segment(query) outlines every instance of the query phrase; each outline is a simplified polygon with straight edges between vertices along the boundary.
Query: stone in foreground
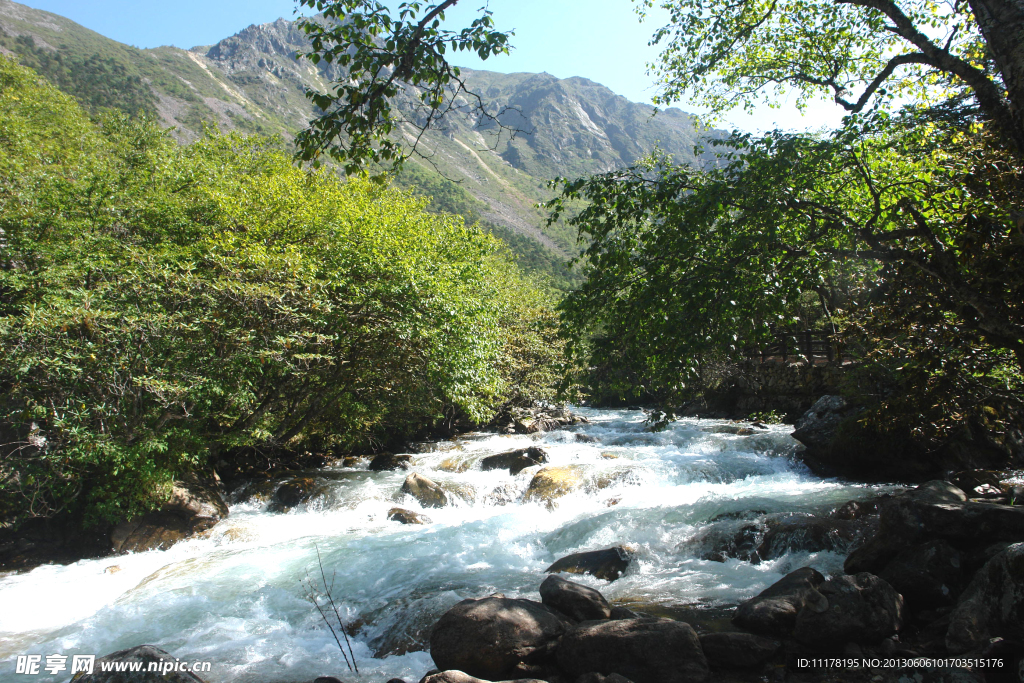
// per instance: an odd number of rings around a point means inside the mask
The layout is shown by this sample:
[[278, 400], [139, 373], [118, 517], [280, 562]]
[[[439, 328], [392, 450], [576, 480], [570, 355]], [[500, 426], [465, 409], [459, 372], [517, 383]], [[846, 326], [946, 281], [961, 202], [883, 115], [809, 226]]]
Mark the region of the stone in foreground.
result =
[[979, 570], [964, 592], [951, 615], [946, 637], [946, 645], [951, 652], [959, 654], [971, 651], [986, 643], [990, 638], [999, 637], [1024, 643], [1024, 543], [1015, 543], [994, 557]]
[[825, 599], [825, 604], [808, 604], [798, 613], [793, 636], [799, 641], [808, 645], [824, 648], [836, 648], [850, 642], [873, 644], [898, 632], [902, 626], [904, 617], [903, 597], [884, 580], [870, 573], [833, 577], [816, 589]]
[[566, 580], [558, 576], [550, 575], [542, 583], [539, 590], [543, 604], [575, 621], [599, 620], [610, 619], [612, 609], [600, 592], [586, 586]]
[[711, 666], [717, 668], [746, 668], [759, 666], [769, 660], [780, 650], [782, 643], [777, 640], [742, 632], [717, 632], [703, 635], [699, 638], [702, 649]]
[[[177, 658], [165, 651], [152, 645], [143, 645], [109, 654], [96, 660], [93, 674], [78, 675], [73, 679], [75, 683], [205, 683], [205, 680], [190, 672], [173, 671], [169, 668], [178, 662]], [[142, 663], [142, 672], [102, 672], [103, 663], [138, 663]], [[162, 668], [167, 665], [167, 673], [148, 670], [151, 663]]]
[[540, 603], [529, 600], [490, 596], [485, 598], [462, 600], [442, 616], [435, 626], [430, 638], [430, 654], [440, 671], [455, 670], [490, 681], [498, 681], [518, 678], [517, 673], [524, 665], [542, 664], [550, 660], [558, 639], [571, 624]]
[[437, 508], [444, 507], [448, 502], [448, 496], [441, 487], [431, 480], [417, 473], [411, 473], [405, 480], [401, 489], [401, 493], [409, 495], [416, 499], [425, 507], [432, 507]]
[[594, 672], [605, 675], [618, 674], [632, 681], [666, 683], [699, 683], [708, 680], [709, 668], [696, 633], [689, 624], [668, 619], [652, 618], [595, 622], [585, 622], [569, 629], [563, 637], [557, 651], [559, 667], [572, 679]]
[[558, 560], [546, 569], [546, 573], [558, 573], [589, 574], [608, 581], [615, 581], [626, 571], [635, 556], [626, 546], [617, 546], [607, 549], [577, 553], [566, 556]]
[[804, 567], [791, 572], [750, 600], [740, 605], [733, 620], [736, 625], [758, 634], [779, 637], [786, 637], [791, 633], [796, 623], [798, 613], [808, 605], [817, 608], [824, 608], [828, 602], [817, 590], [825, 581], [824, 576], [812, 568]]

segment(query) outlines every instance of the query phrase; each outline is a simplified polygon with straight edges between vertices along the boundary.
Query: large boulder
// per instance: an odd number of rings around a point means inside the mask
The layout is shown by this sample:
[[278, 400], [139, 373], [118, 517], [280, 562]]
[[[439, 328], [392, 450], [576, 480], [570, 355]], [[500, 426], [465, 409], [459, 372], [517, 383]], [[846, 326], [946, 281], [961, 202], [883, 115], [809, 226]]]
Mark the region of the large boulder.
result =
[[[75, 683], [205, 683], [203, 679], [191, 672], [176, 671], [172, 670], [179, 662], [178, 658], [161, 649], [151, 645], [144, 645], [112, 653], [97, 659], [94, 664], [93, 673], [80, 675], [73, 679]], [[128, 665], [141, 662], [141, 671], [136, 672], [126, 671], [104, 672], [102, 666], [107, 663], [124, 663]], [[149, 671], [149, 666], [154, 663], [158, 664], [162, 671]], [[165, 664], [168, 671], [162, 672]]]
[[546, 467], [537, 472], [532, 479], [524, 496], [524, 502], [543, 502], [549, 507], [554, 507], [556, 499], [573, 491], [581, 485], [583, 478], [580, 468], [572, 466], [565, 466], [561, 467]]
[[626, 570], [634, 559], [634, 553], [628, 548], [624, 546], [616, 546], [608, 549], [575, 553], [559, 559], [546, 569], [546, 573], [558, 573], [589, 574], [608, 581], [613, 581], [619, 578]]
[[463, 600], [446, 612], [436, 624], [430, 637], [430, 654], [438, 668], [442, 670], [455, 669], [486, 680], [495, 681], [518, 678], [517, 672], [523, 670], [525, 665], [539, 665], [551, 659], [558, 640], [570, 625], [563, 617], [554, 613], [541, 603], [522, 599], [512, 599], [497, 595], [478, 599]]
[[409, 469], [411, 463], [412, 455], [404, 454], [380, 453], [371, 460], [368, 467], [369, 471], [381, 471], [404, 470]]
[[849, 642], [873, 644], [898, 632], [902, 626], [904, 617], [903, 598], [886, 581], [872, 574], [863, 573], [855, 575], [845, 575], [830, 579], [817, 588], [818, 593], [824, 597], [825, 602], [806, 605], [797, 616], [793, 636], [802, 643], [821, 648], [837, 648]]
[[961, 557], [959, 552], [944, 540], [938, 539], [908, 548], [900, 553], [885, 567], [880, 576], [902, 595], [908, 607], [914, 611], [935, 609], [952, 605], [958, 596], [961, 588]]
[[709, 667], [696, 633], [690, 625], [683, 622], [658, 618], [639, 618], [641, 619], [584, 622], [569, 629], [562, 638], [557, 653], [559, 667], [572, 679], [593, 672], [605, 675], [616, 674], [641, 683], [698, 683], [708, 679]]
[[794, 424], [793, 438], [801, 442], [809, 449], [827, 449], [830, 445], [841, 422], [856, 412], [842, 396], [834, 395], [824, 395], [815, 402]]
[[717, 632], [701, 635], [699, 639], [703, 651], [712, 668], [746, 668], [759, 666], [769, 660], [781, 649], [782, 643], [777, 640], [742, 632]]
[[548, 456], [545, 450], [538, 447], [529, 447], [486, 457], [481, 460], [481, 470], [507, 469], [514, 476], [527, 467], [548, 462]]
[[157, 510], [118, 524], [110, 531], [111, 549], [114, 553], [139, 552], [157, 549], [164, 549], [195, 534], [206, 531], [228, 515], [229, 511], [218, 482], [213, 478], [190, 474], [173, 484], [169, 499]]
[[550, 575], [542, 582], [539, 590], [543, 604], [575, 621], [598, 620], [609, 619], [611, 615], [611, 607], [601, 593], [589, 587], [567, 580], [555, 575]]
[[846, 552], [857, 537], [862, 525], [854, 521], [810, 515], [795, 515], [776, 521], [770, 521], [762, 541], [756, 551], [759, 558], [763, 560], [778, 558], [790, 551], [823, 551]]
[[777, 637], [787, 637], [792, 631], [796, 623], [797, 616], [804, 608], [809, 606], [813, 609], [823, 609], [827, 604], [827, 599], [817, 590], [826, 580], [821, 573], [811, 567], [804, 567], [791, 572], [753, 598], [740, 605], [732, 621], [742, 628], [759, 634]]
[[448, 496], [440, 486], [428, 478], [416, 473], [411, 473], [405, 480], [401, 489], [401, 493], [411, 496], [417, 500], [425, 507], [432, 507], [437, 508], [444, 507], [448, 502]]
[[952, 653], [965, 653], [978, 648], [995, 636], [1024, 643], [1024, 543], [1017, 543], [1010, 546], [990, 560], [979, 570], [965, 590], [951, 615], [946, 637], [946, 646]]
[[269, 507], [269, 511], [283, 512], [307, 501], [323, 489], [314, 477], [300, 476], [290, 479], [280, 484], [274, 493]]

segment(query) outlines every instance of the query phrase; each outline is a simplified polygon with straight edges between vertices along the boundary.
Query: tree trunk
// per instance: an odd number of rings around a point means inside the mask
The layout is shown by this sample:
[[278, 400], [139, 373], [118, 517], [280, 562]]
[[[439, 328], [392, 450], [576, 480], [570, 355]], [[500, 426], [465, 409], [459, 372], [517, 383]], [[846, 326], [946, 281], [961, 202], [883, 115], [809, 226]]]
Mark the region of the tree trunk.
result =
[[992, 56], [1003, 79], [1014, 130], [1006, 131], [1015, 144], [1019, 155], [1024, 157], [1024, 0], [968, 0]]

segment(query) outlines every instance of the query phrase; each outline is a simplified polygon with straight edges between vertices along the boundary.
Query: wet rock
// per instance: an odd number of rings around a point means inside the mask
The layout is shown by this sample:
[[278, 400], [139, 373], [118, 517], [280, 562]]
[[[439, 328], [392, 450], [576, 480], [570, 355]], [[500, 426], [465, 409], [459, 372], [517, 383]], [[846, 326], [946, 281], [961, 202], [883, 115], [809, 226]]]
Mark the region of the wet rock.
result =
[[724, 562], [731, 557], [756, 564], [762, 561], [758, 551], [767, 529], [766, 520], [751, 520], [723, 518], [711, 523], [697, 534], [683, 543], [679, 550], [705, 560]]
[[441, 671], [455, 669], [486, 680], [496, 681], [514, 678], [518, 666], [525, 664], [538, 664], [551, 659], [553, 649], [570, 623], [540, 603], [528, 600], [491, 596], [486, 598], [462, 600], [442, 616], [435, 626], [430, 638], [430, 655]]
[[863, 500], [852, 500], [838, 507], [830, 516], [835, 519], [853, 521], [857, 521], [869, 516], [878, 514], [882, 502], [892, 497], [887, 495]]
[[164, 549], [184, 539], [213, 527], [218, 522], [230, 514], [217, 480], [192, 474], [173, 484], [169, 500], [158, 510], [146, 514], [132, 520], [119, 523], [111, 531], [111, 549], [114, 553], [139, 552], [156, 549]]
[[298, 477], [282, 483], [275, 492], [269, 510], [278, 512], [287, 510], [309, 500], [317, 491], [317, 481], [310, 477]]
[[945, 641], [949, 650], [954, 653], [965, 653], [978, 648], [995, 636], [1024, 643], [1024, 543], [1017, 543], [1010, 546], [990, 560], [979, 570], [965, 590], [951, 615]]
[[[339, 679], [332, 676], [322, 676], [315, 679], [313, 683], [344, 683]], [[406, 683], [403, 680], [402, 683]]]
[[563, 572], [577, 574], [589, 574], [601, 579], [612, 581], [618, 579], [631, 563], [635, 554], [623, 545], [606, 549], [572, 554], [559, 559], [545, 570], [548, 574]]
[[[167, 663], [173, 666], [179, 660], [166, 651], [151, 645], [144, 645], [112, 653], [97, 659], [94, 665], [94, 673], [74, 677], [75, 683], [205, 683], [204, 679], [190, 672], [170, 671], [166, 673], [148, 671], [149, 663]], [[102, 672], [103, 663], [123, 663], [141, 662], [143, 670], [138, 672]]]
[[401, 489], [401, 493], [411, 496], [416, 499], [425, 507], [444, 507], [448, 502], [448, 496], [441, 487], [431, 480], [417, 473], [411, 473], [405, 480]]
[[595, 672], [605, 675], [615, 673], [634, 681], [656, 681], [660, 683], [694, 683], [708, 680], [709, 668], [696, 633], [689, 624], [668, 619], [652, 618], [641, 619], [586, 622], [570, 628], [563, 637], [557, 651], [558, 663], [561, 669], [572, 678]]
[[598, 439], [590, 435], [582, 433], [576, 433], [574, 436], [574, 440], [579, 443], [597, 443]]
[[782, 643], [777, 640], [742, 632], [720, 632], [701, 635], [699, 639], [702, 649], [711, 667], [716, 668], [745, 668], [759, 666], [773, 657], [780, 650]]
[[791, 551], [823, 551], [846, 552], [857, 537], [860, 527], [856, 522], [810, 515], [796, 515], [769, 523], [769, 528], [757, 550], [758, 556], [762, 559], [775, 559]]
[[953, 605], [961, 589], [961, 557], [959, 552], [944, 540], [935, 540], [909, 548], [900, 553], [885, 567], [880, 576], [902, 595], [910, 609], [916, 611], [934, 609]]
[[[449, 670], [429, 674], [422, 679], [420, 683], [491, 683], [458, 670]], [[497, 683], [546, 683], [537, 679], [521, 678], [510, 681], [502, 681]]]
[[1005, 486], [1001, 480], [1000, 473], [992, 470], [966, 470], [954, 474], [949, 477], [949, 481], [965, 492], [970, 497], [991, 497], [1004, 495]]
[[431, 520], [426, 516], [410, 510], [395, 507], [390, 509], [387, 515], [387, 520], [394, 521], [404, 524], [430, 524]]
[[543, 449], [536, 447], [531, 447], [486, 457], [481, 460], [481, 470], [508, 469], [511, 475], [515, 475], [527, 467], [548, 462], [548, 455]]
[[583, 477], [579, 468], [571, 466], [564, 467], [545, 467], [535, 474], [529, 485], [524, 497], [524, 502], [544, 502], [551, 508], [555, 503], [555, 499], [571, 492], [579, 487], [583, 481]]
[[567, 580], [555, 575], [550, 575], [541, 583], [539, 591], [543, 604], [575, 621], [597, 620], [608, 619], [611, 615], [611, 607], [600, 592], [586, 586]]
[[902, 626], [904, 617], [904, 605], [902, 596], [880, 577], [867, 573], [833, 577], [819, 586], [816, 591], [825, 598], [824, 602], [808, 603], [797, 615], [793, 637], [805, 644], [822, 648], [834, 648], [850, 642], [865, 644], [873, 644], [898, 632]]
[[367, 468], [371, 471], [381, 471], [406, 470], [410, 468], [412, 456], [409, 454], [401, 454], [381, 453], [374, 457]]
[[740, 627], [758, 634], [771, 636], [784, 637], [788, 636], [795, 626], [798, 614], [807, 606], [817, 609], [823, 609], [827, 604], [827, 599], [817, 590], [825, 581], [824, 576], [812, 568], [804, 567], [791, 572], [753, 598], [738, 607], [733, 622]]

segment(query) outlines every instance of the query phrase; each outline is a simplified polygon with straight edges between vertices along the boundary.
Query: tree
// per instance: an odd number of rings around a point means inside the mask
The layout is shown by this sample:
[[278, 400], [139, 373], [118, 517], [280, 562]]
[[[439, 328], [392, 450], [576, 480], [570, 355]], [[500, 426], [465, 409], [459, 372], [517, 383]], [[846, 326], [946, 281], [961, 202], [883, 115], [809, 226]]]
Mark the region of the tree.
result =
[[[447, 62], [446, 52], [473, 51], [483, 59], [509, 51], [508, 34], [493, 29], [492, 13], [484, 8], [470, 26], [455, 32], [440, 27], [446, 10], [457, 4], [458, 0], [448, 0], [424, 6], [423, 2], [402, 2], [394, 20], [388, 8], [375, 0], [299, 0], [299, 4], [319, 11], [318, 17], [300, 19], [299, 26], [310, 38], [311, 51], [305, 56], [315, 64], [324, 61], [344, 67], [347, 79], [332, 84], [332, 92], [307, 91], [307, 96], [322, 112], [297, 138], [300, 159], [316, 162], [324, 152], [342, 164], [348, 174], [380, 163], [397, 169], [408, 155], [417, 151], [422, 133], [441, 124], [444, 117], [456, 113], [478, 116], [505, 129], [495, 114], [486, 111], [479, 96], [467, 89], [459, 68]], [[404, 119], [393, 102], [401, 95], [412, 103], [413, 119]], [[407, 145], [402, 135], [410, 133], [415, 139]]]

